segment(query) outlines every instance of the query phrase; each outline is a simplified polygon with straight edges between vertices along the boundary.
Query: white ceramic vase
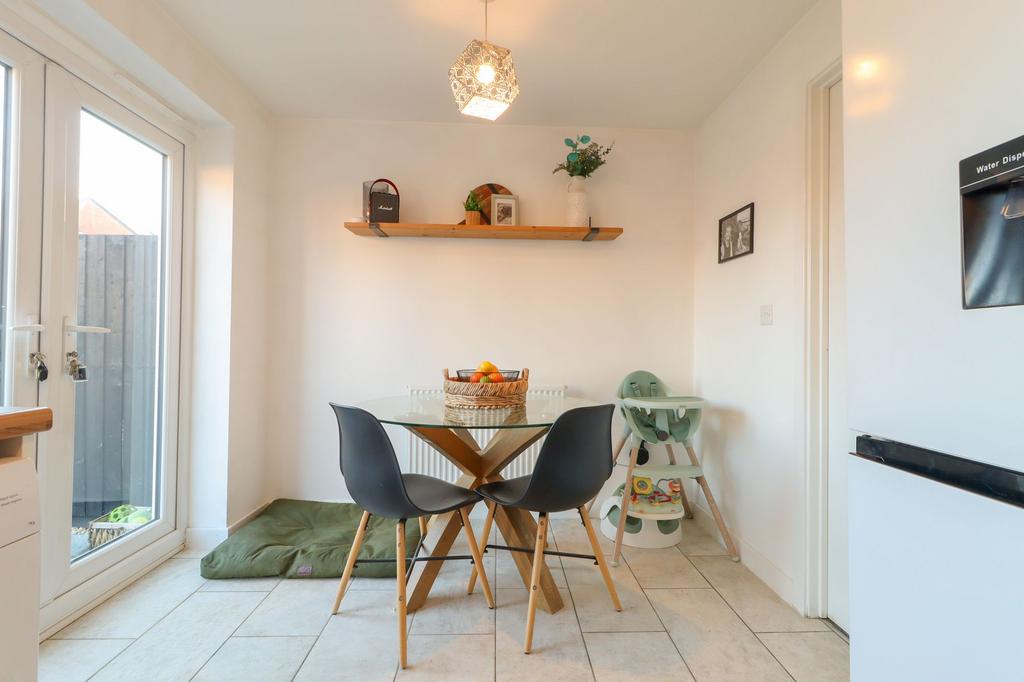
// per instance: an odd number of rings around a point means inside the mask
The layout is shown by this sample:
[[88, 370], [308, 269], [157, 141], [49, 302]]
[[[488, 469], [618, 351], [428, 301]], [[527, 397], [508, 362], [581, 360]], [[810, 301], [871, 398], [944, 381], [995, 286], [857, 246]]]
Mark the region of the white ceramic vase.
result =
[[567, 226], [588, 226], [590, 215], [588, 205], [588, 199], [586, 189], [586, 178], [579, 176], [571, 176], [569, 182], [568, 188], [567, 221]]

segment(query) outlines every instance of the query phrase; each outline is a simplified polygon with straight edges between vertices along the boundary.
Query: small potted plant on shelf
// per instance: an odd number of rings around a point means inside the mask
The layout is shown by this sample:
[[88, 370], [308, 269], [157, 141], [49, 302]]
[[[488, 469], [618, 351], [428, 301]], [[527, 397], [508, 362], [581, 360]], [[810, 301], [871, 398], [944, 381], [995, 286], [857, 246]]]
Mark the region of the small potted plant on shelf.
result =
[[565, 137], [564, 144], [572, 150], [567, 154], [565, 161], [556, 166], [552, 174], [564, 171], [569, 175], [567, 221], [569, 226], [588, 226], [590, 216], [588, 207], [585, 180], [604, 164], [614, 144], [605, 147], [593, 141], [589, 135], [580, 135], [574, 139]]
[[480, 225], [482, 222], [482, 207], [475, 193], [471, 191], [464, 202], [465, 216], [465, 225]]

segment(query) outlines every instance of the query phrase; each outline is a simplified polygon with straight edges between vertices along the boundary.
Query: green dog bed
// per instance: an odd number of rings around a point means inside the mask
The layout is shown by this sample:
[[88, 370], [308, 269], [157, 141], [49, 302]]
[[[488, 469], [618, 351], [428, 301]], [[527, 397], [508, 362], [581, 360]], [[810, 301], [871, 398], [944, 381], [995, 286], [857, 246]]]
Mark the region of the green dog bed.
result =
[[[282, 576], [289, 578], [321, 578], [340, 577], [363, 510], [352, 503], [331, 503], [284, 499], [277, 499], [259, 515], [233, 534], [201, 560], [201, 576], [207, 579], [250, 578]], [[359, 555], [360, 559], [395, 559], [395, 520], [375, 516], [370, 519]], [[352, 575], [363, 577], [394, 577], [395, 563], [377, 563], [359, 562]], [[406, 524], [406, 545], [410, 558], [420, 540], [419, 523], [411, 522]]]

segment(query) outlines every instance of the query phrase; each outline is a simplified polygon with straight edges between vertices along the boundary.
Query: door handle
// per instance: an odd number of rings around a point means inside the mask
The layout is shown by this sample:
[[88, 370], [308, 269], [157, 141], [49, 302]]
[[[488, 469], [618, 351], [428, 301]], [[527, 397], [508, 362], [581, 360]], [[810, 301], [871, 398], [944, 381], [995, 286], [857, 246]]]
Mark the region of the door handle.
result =
[[22, 325], [17, 325], [9, 327], [9, 330], [13, 332], [21, 332], [40, 333], [45, 330], [45, 326], [40, 324], [26, 324]]
[[64, 329], [65, 333], [91, 333], [104, 334], [111, 333], [111, 329], [103, 327], [95, 326], [73, 325], [65, 324]]
[[106, 334], [111, 333], [111, 329], [104, 327], [70, 324], [70, 317], [65, 316], [62, 323], [63, 329], [63, 335], [62, 354], [67, 358], [69, 353], [76, 352], [76, 343], [72, 335], [81, 333], [102, 334]]

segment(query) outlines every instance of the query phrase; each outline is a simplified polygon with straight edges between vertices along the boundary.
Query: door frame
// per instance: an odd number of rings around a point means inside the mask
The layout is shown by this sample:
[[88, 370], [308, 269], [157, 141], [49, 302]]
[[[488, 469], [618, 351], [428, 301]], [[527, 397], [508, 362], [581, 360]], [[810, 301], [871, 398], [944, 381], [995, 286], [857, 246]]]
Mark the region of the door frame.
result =
[[[40, 607], [40, 640], [46, 638], [108, 598], [183, 548], [188, 519], [190, 491], [188, 487], [191, 449], [191, 411], [194, 322], [194, 260], [195, 226], [196, 138], [201, 126], [183, 117], [96, 51], [33, 6], [22, 3], [12, 6], [4, 0], [0, 2], [0, 30], [38, 55], [40, 60], [54, 62], [92, 87], [184, 144], [184, 173], [182, 205], [180, 332], [178, 368], [177, 482], [175, 530], [124, 560], [112, 569], [99, 574]], [[33, 206], [42, 221], [42, 197]], [[43, 159], [40, 139], [39, 164]]]
[[828, 519], [828, 357], [825, 348], [828, 326], [829, 127], [829, 89], [843, 79], [842, 59], [838, 58], [817, 75], [807, 86], [806, 131], [806, 178], [804, 295], [805, 315], [804, 344], [804, 444], [807, 457], [805, 483], [805, 537], [806, 559], [804, 603], [807, 617], [827, 618]]

